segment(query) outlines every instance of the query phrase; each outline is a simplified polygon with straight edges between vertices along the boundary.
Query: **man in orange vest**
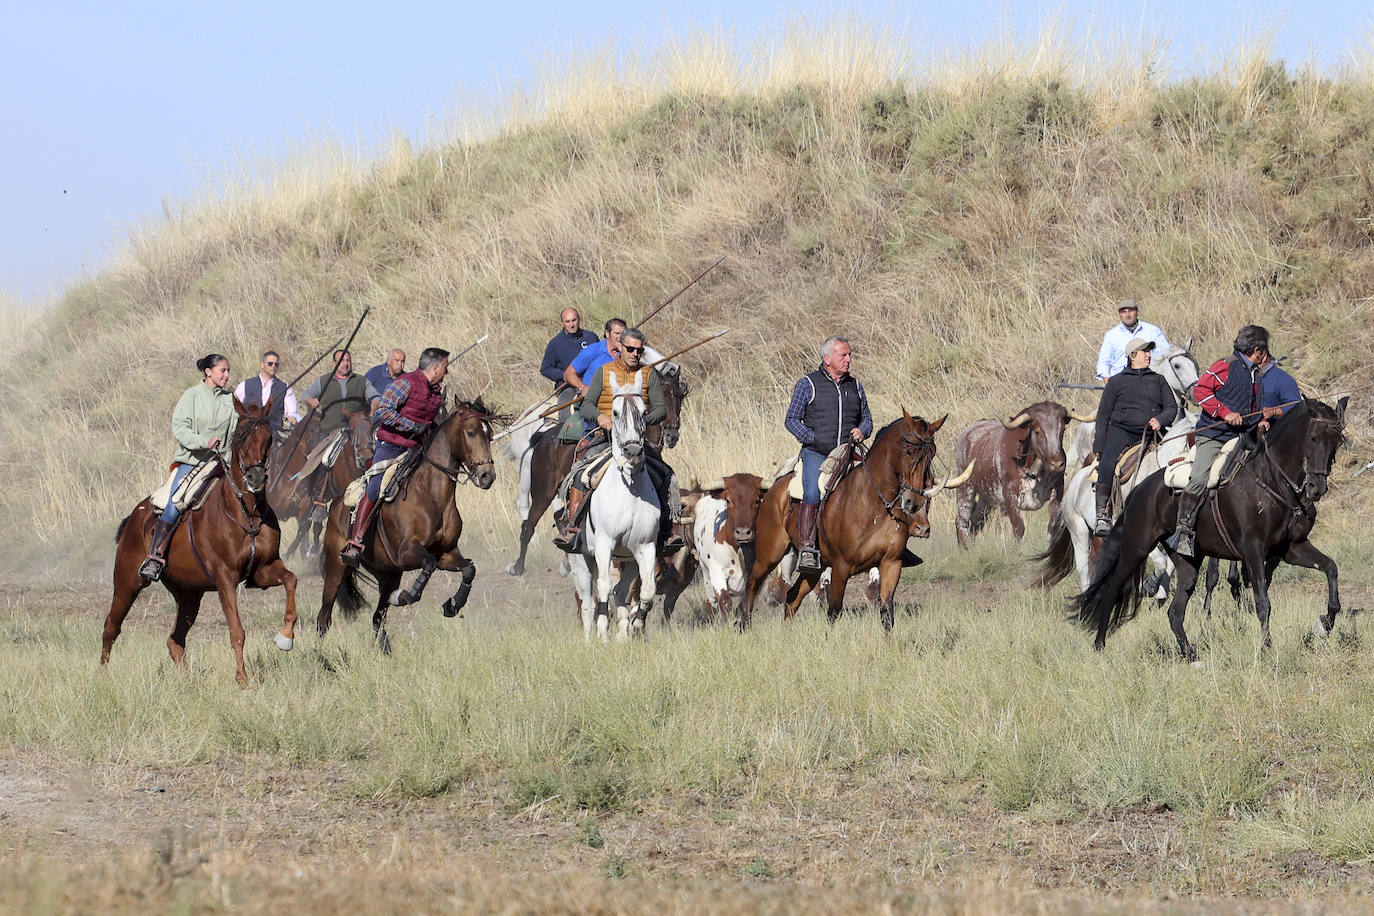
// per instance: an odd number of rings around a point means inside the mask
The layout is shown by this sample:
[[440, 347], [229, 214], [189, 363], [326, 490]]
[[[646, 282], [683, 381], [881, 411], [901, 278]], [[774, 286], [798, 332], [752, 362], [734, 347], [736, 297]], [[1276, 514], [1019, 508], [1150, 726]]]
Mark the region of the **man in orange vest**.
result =
[[[600, 367], [590, 381], [579, 408], [589, 429], [579, 447], [583, 452], [569, 476], [568, 500], [559, 534], [554, 540], [555, 545], [566, 551], [573, 551], [580, 528], [582, 507], [588, 494], [581, 487], [581, 469], [594, 457], [610, 447], [613, 392], [636, 386], [649, 407], [645, 416], [646, 426], [661, 423], [666, 414], [661, 378], [656, 369], [643, 364], [646, 343], [644, 333], [637, 328], [628, 328], [622, 333], [619, 354], [616, 359]], [[683, 547], [684, 543], [673, 528], [681, 519], [681, 500], [675, 473], [658, 452], [645, 443], [646, 465], [658, 496], [662, 512], [659, 542], [659, 555], [670, 555]]]

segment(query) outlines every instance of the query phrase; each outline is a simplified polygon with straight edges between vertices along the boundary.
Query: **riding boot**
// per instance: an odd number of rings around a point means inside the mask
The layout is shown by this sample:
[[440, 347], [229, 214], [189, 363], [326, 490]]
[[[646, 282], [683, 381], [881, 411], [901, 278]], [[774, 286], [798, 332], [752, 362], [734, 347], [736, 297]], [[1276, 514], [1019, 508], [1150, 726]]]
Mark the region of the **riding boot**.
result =
[[175, 522], [166, 522], [160, 517], [155, 520], [151, 538], [149, 553], [139, 570], [139, 575], [149, 582], [159, 581], [165, 565], [165, 557], [172, 534], [175, 528]]
[[310, 518], [311, 522], [323, 525], [327, 521], [328, 511], [328, 503], [325, 498], [328, 486], [328, 476], [327, 471], [322, 473], [317, 469], [316, 473], [320, 474], [319, 484], [313, 499], [313, 506]]
[[1104, 537], [1109, 533], [1112, 521], [1110, 507], [1110, 493], [1104, 493], [1099, 491], [1095, 493], [1096, 513], [1096, 520], [1093, 531], [1093, 537]]
[[587, 495], [586, 491], [574, 486], [568, 489], [567, 504], [564, 511], [564, 521], [560, 531], [553, 540], [554, 545], [567, 552], [574, 552], [576, 540], [580, 530], [581, 524], [580, 515]]
[[682, 520], [682, 504], [675, 476], [674, 474], [665, 483], [661, 504], [665, 511], [661, 511], [659, 539], [660, 548], [659, 552], [661, 556], [671, 556], [687, 545], [678, 528]]
[[798, 506], [797, 513], [798, 532], [801, 544], [799, 553], [798, 570], [817, 573], [822, 567], [819, 552], [817, 548], [817, 519], [819, 506], [803, 502]]
[[370, 519], [375, 507], [375, 502], [365, 491], [355, 510], [352, 525], [347, 545], [340, 551], [340, 559], [346, 565], [355, 569], [360, 566], [363, 549], [363, 539], [370, 525]]
[[1192, 494], [1185, 490], [1179, 494], [1179, 507], [1176, 536], [1177, 540], [1176, 550], [1179, 554], [1190, 557], [1195, 555], [1195, 529], [1197, 516], [1202, 502], [1206, 494]]

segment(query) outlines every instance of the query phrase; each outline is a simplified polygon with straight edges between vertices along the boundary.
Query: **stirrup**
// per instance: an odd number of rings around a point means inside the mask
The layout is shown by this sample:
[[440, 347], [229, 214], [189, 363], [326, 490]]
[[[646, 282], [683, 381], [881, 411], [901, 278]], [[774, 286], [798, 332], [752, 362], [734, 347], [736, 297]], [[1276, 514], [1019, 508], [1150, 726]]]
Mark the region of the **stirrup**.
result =
[[356, 569], [360, 567], [363, 548], [361, 543], [350, 541], [345, 546], [340, 552], [339, 556], [342, 563], [351, 568]]
[[803, 547], [799, 549], [798, 570], [816, 571], [820, 571], [822, 568], [818, 549], [814, 547]]
[[660, 551], [661, 555], [666, 556], [671, 556], [686, 547], [686, 541], [679, 535], [675, 533], [665, 538], [662, 544]]
[[1092, 533], [1094, 537], [1104, 537], [1110, 532], [1112, 521], [1109, 517], [1097, 517]]
[[149, 555], [140, 567], [138, 571], [139, 575], [149, 582], [154, 582], [159, 581], [166, 563], [165, 558]]
[[562, 550], [570, 553], [577, 552], [577, 548], [576, 543], [580, 533], [580, 527], [570, 527], [562, 530], [552, 539], [552, 543], [557, 547]]
[[1170, 540], [1175, 551], [1183, 556], [1194, 557], [1196, 549], [1195, 540], [1196, 535], [1194, 530], [1180, 527]]

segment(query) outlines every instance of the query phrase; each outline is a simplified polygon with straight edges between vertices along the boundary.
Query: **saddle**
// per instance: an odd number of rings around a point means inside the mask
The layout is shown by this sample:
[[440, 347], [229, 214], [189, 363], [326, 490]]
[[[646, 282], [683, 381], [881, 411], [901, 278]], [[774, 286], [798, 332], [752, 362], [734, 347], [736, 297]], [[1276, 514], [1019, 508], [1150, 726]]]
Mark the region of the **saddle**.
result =
[[370, 479], [382, 475], [380, 501], [385, 502], [393, 501], [401, 491], [403, 484], [419, 464], [420, 453], [418, 448], [409, 450], [403, 455], [375, 463], [363, 472], [362, 476], [350, 482], [343, 495], [344, 503], [349, 509], [354, 509], [359, 503]]
[[173, 503], [179, 512], [184, 513], [189, 509], [194, 510], [203, 506], [210, 493], [210, 484], [221, 474], [221, 464], [216, 461], [206, 461], [185, 476], [173, 493], [172, 485], [175, 474], [175, 467], [163, 485], [149, 495], [150, 505], [159, 512], [164, 511], [169, 501]]
[[[1115, 472], [1115, 480], [1117, 484], [1123, 485], [1130, 481], [1131, 477], [1135, 474], [1144, 458], [1150, 451], [1158, 447], [1151, 441], [1143, 450], [1141, 444], [1137, 443], [1124, 450], [1120, 455], [1117, 462]], [[1090, 477], [1090, 482], [1095, 483], [1098, 479], [1098, 466], [1095, 462]]]
[[[1236, 437], [1224, 444], [1210, 470], [1207, 485], [1208, 489], [1217, 489], [1230, 483], [1251, 454], [1251, 450], [1239, 448], [1241, 437]], [[1196, 446], [1192, 446], [1184, 456], [1176, 459], [1165, 468], [1164, 483], [1173, 490], [1181, 490], [1186, 486], [1190, 478]]]
[[[835, 448], [822, 463], [818, 480], [818, 486], [821, 492], [823, 504], [837, 485], [856, 467], [862, 463], [857, 451], [851, 443], [843, 443]], [[792, 478], [788, 488], [788, 495], [791, 500], [798, 501], [803, 500], [804, 492], [802, 476], [798, 470]], [[775, 479], [795, 471], [800, 459], [800, 452], [783, 465]]]
[[348, 429], [337, 430], [321, 439], [307, 456], [305, 463], [300, 470], [293, 475], [292, 480], [298, 480], [306, 478], [320, 466], [331, 468], [338, 457], [348, 437]]

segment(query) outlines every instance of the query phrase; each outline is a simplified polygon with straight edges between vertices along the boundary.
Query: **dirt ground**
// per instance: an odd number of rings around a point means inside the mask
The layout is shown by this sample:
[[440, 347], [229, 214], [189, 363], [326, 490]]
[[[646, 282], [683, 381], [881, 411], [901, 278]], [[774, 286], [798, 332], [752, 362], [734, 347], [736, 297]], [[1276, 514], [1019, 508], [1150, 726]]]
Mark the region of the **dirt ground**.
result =
[[[1360, 908], [1374, 888], [1372, 864], [1335, 862], [1308, 853], [1261, 858], [1231, 853], [1221, 824], [1163, 809], [1090, 811], [1037, 809], [1011, 814], [994, 810], [977, 783], [955, 784], [900, 771], [833, 776], [805, 798], [662, 796], [638, 809], [589, 815], [550, 801], [515, 810], [508, 787], [496, 780], [471, 782], [433, 799], [358, 800], [343, 770], [282, 767], [269, 758], [236, 758], [174, 769], [92, 764], [52, 753], [0, 748], [0, 870], [21, 878], [0, 891], [0, 908], [11, 911], [188, 909], [388, 911], [595, 912], [840, 912], [887, 910], [1079, 912], [1085, 910], [1307, 911]], [[467, 614], [568, 615], [567, 582], [540, 563], [516, 590], [493, 560], [487, 560]], [[93, 664], [108, 592], [93, 580], [55, 590], [0, 586], [0, 611], [24, 607], [91, 624]], [[170, 602], [160, 595], [139, 601], [125, 626], [162, 633], [170, 626]], [[192, 635], [193, 645], [223, 644], [223, 619], [208, 606]], [[249, 592], [244, 607], [256, 622], [280, 611], [280, 595]], [[530, 592], [547, 592], [545, 604], [531, 611]], [[315, 607], [303, 600], [302, 618], [312, 622]], [[1006, 584], [983, 588], [991, 602]], [[451, 584], [436, 577], [432, 597]]]

